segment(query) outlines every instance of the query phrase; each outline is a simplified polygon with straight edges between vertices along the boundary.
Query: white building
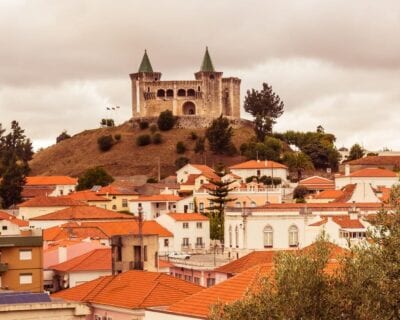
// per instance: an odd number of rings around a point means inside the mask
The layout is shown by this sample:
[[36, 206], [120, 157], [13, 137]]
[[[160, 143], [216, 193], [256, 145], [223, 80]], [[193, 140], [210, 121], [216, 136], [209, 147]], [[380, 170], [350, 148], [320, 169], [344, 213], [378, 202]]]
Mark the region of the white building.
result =
[[362, 184], [370, 184], [373, 188], [384, 187], [390, 188], [394, 185], [399, 183], [399, 179], [398, 175], [394, 172], [386, 169], [374, 168], [366, 168], [350, 173], [350, 166], [346, 163], [345, 170], [345, 175], [337, 175], [335, 178], [335, 188], [340, 189], [345, 186], [349, 184], [361, 183]]
[[197, 175], [204, 174], [208, 176], [211, 175], [215, 175], [213, 169], [205, 165], [195, 164], [187, 164], [184, 166], [176, 171], [177, 181], [179, 183], [186, 183], [190, 175]]
[[60, 196], [67, 195], [75, 190], [77, 183], [78, 183], [78, 179], [67, 176], [32, 176], [26, 178], [26, 183], [23, 189], [31, 189], [47, 187], [52, 188], [53, 191], [47, 196]]
[[288, 169], [285, 165], [273, 161], [267, 160], [259, 161], [261, 160], [251, 160], [245, 162], [234, 165], [229, 168], [231, 173], [240, 177], [244, 182], [247, 178], [255, 176], [258, 177], [267, 176], [265, 177], [280, 178], [283, 183], [287, 183]]
[[135, 199], [129, 201], [129, 211], [137, 217], [140, 208], [142, 208], [143, 216], [143, 220], [152, 220], [164, 214], [177, 211], [177, 202], [183, 198], [173, 194], [158, 194], [160, 195], [141, 196]]
[[160, 225], [172, 232], [174, 236], [173, 243], [173, 251], [178, 252], [202, 252], [210, 247], [210, 226], [208, 218], [203, 215], [196, 213], [170, 213], [159, 216], [156, 220]]

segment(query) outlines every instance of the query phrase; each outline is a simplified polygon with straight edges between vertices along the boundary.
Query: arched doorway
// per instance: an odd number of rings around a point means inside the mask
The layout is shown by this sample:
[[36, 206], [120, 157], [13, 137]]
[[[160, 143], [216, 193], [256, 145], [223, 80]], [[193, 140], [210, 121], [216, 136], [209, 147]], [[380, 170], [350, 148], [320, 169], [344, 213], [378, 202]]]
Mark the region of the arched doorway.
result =
[[194, 103], [190, 101], [188, 101], [183, 104], [182, 109], [184, 115], [195, 115], [196, 113], [196, 107]]

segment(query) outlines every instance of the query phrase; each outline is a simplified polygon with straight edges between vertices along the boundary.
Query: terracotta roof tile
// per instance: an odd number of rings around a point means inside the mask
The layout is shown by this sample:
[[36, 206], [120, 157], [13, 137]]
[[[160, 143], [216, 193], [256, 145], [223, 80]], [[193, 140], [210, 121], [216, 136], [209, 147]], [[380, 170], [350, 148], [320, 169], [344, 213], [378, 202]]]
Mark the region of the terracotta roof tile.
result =
[[396, 173], [390, 170], [377, 168], [366, 168], [364, 169], [358, 170], [351, 173], [347, 176], [343, 175], [336, 176], [336, 179], [340, 178], [351, 177], [397, 177]]
[[87, 204], [86, 203], [72, 199], [67, 196], [52, 197], [44, 196], [40, 196], [33, 198], [26, 201], [18, 205], [18, 207], [65, 207], [80, 206], [84, 206]]
[[87, 190], [82, 190], [84, 191], [79, 191], [71, 193], [68, 196], [69, 198], [80, 201], [111, 201], [111, 199], [108, 199], [100, 195], [93, 191]]
[[228, 263], [215, 269], [214, 271], [217, 272], [231, 274], [237, 274], [249, 269], [254, 266], [265, 263], [272, 263], [276, 254], [281, 251], [275, 250], [266, 250], [264, 251], [255, 251], [248, 254], [238, 259]]
[[26, 186], [26, 184], [23, 188], [21, 195], [23, 199], [28, 199], [37, 197], [42, 196], [47, 196], [51, 194], [55, 189], [55, 187], [51, 186], [38, 186], [40, 187], [32, 186]]
[[344, 215], [340, 216], [337, 216], [325, 217], [320, 220], [309, 225], [310, 226], [320, 226], [326, 224], [331, 218], [331, 220], [342, 228], [349, 229], [365, 229], [365, 226], [361, 223], [359, 219], [351, 219], [349, 215]]
[[111, 271], [112, 266], [111, 259], [111, 248], [102, 248], [100, 249], [96, 249], [61, 263], [49, 267], [48, 269], [51, 269], [63, 272], [68, 272], [91, 271]]
[[264, 161], [250, 160], [245, 162], [244, 162], [228, 167], [231, 169], [259, 169], [270, 168], [279, 169], [277, 168], [287, 169], [287, 166], [284, 165], [270, 160]]
[[169, 213], [168, 215], [172, 218], [177, 221], [208, 221], [209, 219], [205, 216], [201, 214], [197, 213]]
[[342, 190], [338, 190], [333, 189], [329, 190], [325, 190], [317, 194], [312, 198], [316, 199], [335, 199], [343, 195], [343, 191]]
[[101, 188], [97, 193], [99, 195], [108, 195], [106, 194], [113, 195], [138, 195], [138, 192], [136, 191], [132, 188], [125, 187], [114, 185], [110, 185], [102, 187]]
[[160, 195], [141, 196], [136, 199], [129, 200], [132, 202], [151, 201], [154, 202], [165, 202], [163, 201], [175, 202], [180, 200], [183, 198], [176, 195], [168, 194], [158, 194]]
[[362, 158], [355, 160], [354, 160], [347, 162], [347, 164], [354, 165], [367, 165], [374, 166], [391, 165], [395, 166], [400, 167], [400, 156], [368, 156], [363, 158]]
[[189, 164], [193, 167], [204, 173], [208, 172], [209, 173], [214, 173], [214, 170], [210, 167], [206, 165], [196, 164]]
[[89, 206], [76, 206], [63, 209], [58, 211], [36, 217], [30, 219], [33, 220], [41, 221], [45, 220], [91, 220], [95, 219], [102, 220], [130, 219], [136, 219], [133, 215], [115, 212], [94, 206]]
[[77, 180], [76, 178], [72, 178], [68, 176], [31, 176], [26, 178], [26, 185], [30, 186], [33, 185], [75, 185], [77, 184]]
[[24, 220], [21, 220], [12, 215], [2, 211], [0, 211], [0, 220], [6, 220], [10, 222], [19, 226], [20, 227], [24, 227], [29, 226], [29, 222]]
[[203, 288], [192, 283], [184, 281], [162, 273], [131, 270], [115, 276], [103, 277], [93, 281], [90, 281], [81, 285], [55, 293], [51, 297], [62, 298], [74, 301], [81, 301], [88, 302], [131, 309], [142, 309], [147, 307], [168, 306], [202, 290]]
[[305, 186], [307, 188], [311, 190], [326, 190], [333, 189], [335, 188], [334, 181], [323, 177], [317, 176], [312, 176], [299, 181], [299, 185]]
[[349, 201], [351, 198], [356, 188], [356, 184], [348, 184], [341, 189], [342, 193], [342, 195], [341, 195], [334, 200], [333, 202], [340, 202], [344, 203]]

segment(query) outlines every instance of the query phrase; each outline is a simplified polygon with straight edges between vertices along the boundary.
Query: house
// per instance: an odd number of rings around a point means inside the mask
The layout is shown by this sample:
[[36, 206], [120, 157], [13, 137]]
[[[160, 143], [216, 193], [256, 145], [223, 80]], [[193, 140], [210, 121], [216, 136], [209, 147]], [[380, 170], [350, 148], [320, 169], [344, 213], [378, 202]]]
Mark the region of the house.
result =
[[105, 186], [95, 190], [97, 195], [99, 195], [107, 199], [111, 200], [109, 204], [107, 204], [107, 208], [114, 211], [129, 211], [129, 206], [128, 204], [130, 200], [137, 199], [140, 195], [131, 187], [127, 187], [116, 185], [110, 184], [112, 185]]
[[369, 184], [375, 188], [383, 187], [390, 188], [394, 185], [399, 183], [399, 179], [398, 175], [394, 172], [386, 169], [374, 168], [367, 168], [363, 169], [353, 172], [350, 171], [350, 166], [346, 164], [345, 169], [345, 175], [335, 175], [335, 188], [340, 189], [346, 185], [350, 184], [359, 183]]
[[19, 235], [0, 236], [0, 288], [8, 290], [23, 291], [42, 292], [43, 288], [43, 258], [42, 260], [43, 251], [42, 247], [43, 241], [41, 230], [33, 229], [24, 232]]
[[90, 311], [89, 307], [82, 303], [72, 302], [67, 302], [60, 299], [56, 299], [52, 300], [47, 293], [17, 292], [7, 290], [7, 291], [0, 292], [0, 318], [3, 320], [29, 320], [36, 319], [57, 320], [61, 319], [76, 320], [85, 320], [90, 315]]
[[17, 235], [21, 233], [20, 229], [25, 228], [29, 226], [29, 222], [27, 221], [21, 220], [15, 217], [15, 216], [2, 211], [0, 211], [0, 235]]
[[235, 175], [240, 176], [244, 183], [247, 179], [253, 177], [262, 177], [264, 176], [274, 178], [280, 178], [282, 183], [287, 183], [288, 170], [287, 166], [270, 160], [266, 160], [262, 161], [258, 160], [250, 160], [229, 167], [231, 173]]
[[[31, 176], [26, 178], [26, 183], [23, 190], [23, 197], [29, 198], [31, 195], [39, 193], [39, 194], [53, 197], [67, 195], [75, 190], [78, 181], [76, 178], [72, 178], [68, 176]], [[43, 193], [46, 189], [50, 192]], [[39, 189], [42, 192], [38, 192]]]
[[136, 219], [130, 214], [119, 213], [113, 211], [100, 208], [93, 206], [86, 206], [75, 206], [67, 208], [43, 215], [31, 218], [29, 222], [31, 226], [38, 228], [46, 229], [47, 228], [64, 224], [68, 222], [99, 221], [132, 220]]
[[138, 234], [129, 234], [124, 235], [114, 235], [111, 240], [113, 257], [113, 274], [133, 270], [159, 271], [159, 240], [157, 234], [142, 234], [142, 237]]
[[212, 168], [205, 165], [195, 164], [191, 164], [189, 163], [184, 166], [178, 170], [176, 172], [176, 182], [180, 184], [188, 182], [189, 176], [199, 175], [201, 174], [205, 176], [213, 177], [217, 177], [214, 172]]
[[66, 196], [53, 197], [45, 196], [38, 196], [22, 203], [18, 205], [19, 211], [18, 215], [21, 219], [26, 220], [46, 214], [60, 210], [70, 207], [81, 206], [85, 206], [86, 204], [80, 201], [74, 200]]
[[156, 220], [162, 226], [171, 231], [174, 236], [172, 250], [178, 252], [203, 252], [210, 247], [210, 226], [209, 219], [204, 215], [197, 213], [170, 213], [159, 216]]
[[90, 306], [92, 319], [129, 319], [144, 319], [145, 313], [145, 309], [151, 307], [166, 307], [184, 299], [191, 295], [201, 291], [202, 287], [173, 277], [162, 273], [132, 270], [120, 274], [102, 277], [85, 283], [75, 287], [58, 292], [52, 295], [53, 298], [60, 298], [71, 301], [85, 302]]
[[[134, 220], [121, 220], [117, 221], [88, 222], [74, 223], [70, 223], [46, 229], [43, 232], [45, 242], [50, 243], [58, 240], [67, 239], [77, 239], [75, 238], [98, 240], [105, 245], [111, 245], [110, 239], [114, 236], [119, 235], [138, 235], [139, 231], [138, 221]], [[142, 231], [143, 235], [158, 235], [158, 251], [161, 256], [173, 251], [173, 243], [174, 235], [168, 230], [152, 219], [148, 221], [144, 221]]]
[[170, 305], [163, 308], [153, 308], [149, 307], [146, 311], [146, 320], [172, 320], [207, 319], [213, 305], [220, 303], [230, 303], [242, 299], [252, 290], [256, 287], [261, 277], [269, 275], [273, 272], [273, 264], [267, 264], [257, 265], [223, 282], [211, 287], [202, 290]]
[[54, 274], [55, 289], [56, 291], [67, 288], [71, 288], [83, 283], [96, 279], [102, 276], [112, 275], [112, 265], [111, 248], [99, 248], [52, 266], [49, 266], [48, 269], [53, 270]]
[[340, 172], [345, 172], [345, 167], [347, 164], [352, 172], [368, 168], [380, 168], [392, 171], [396, 171], [400, 169], [400, 155], [379, 155], [377, 156], [368, 156], [358, 159], [346, 162], [346, 163], [340, 166]]
[[335, 189], [335, 184], [333, 180], [318, 176], [313, 176], [309, 177], [299, 181], [298, 185], [301, 186], [305, 187], [310, 193], [318, 193], [326, 190], [330, 190]]
[[[253, 250], [258, 250], [268, 248], [282, 249], [297, 248], [301, 248], [313, 243], [317, 235], [309, 225], [320, 220], [324, 217], [331, 216], [347, 216], [355, 211], [362, 216], [367, 216], [371, 214], [376, 214], [382, 207], [382, 203], [357, 203], [335, 202], [333, 203], [293, 203], [271, 204], [261, 207], [253, 208], [249, 207], [243, 208], [235, 208], [227, 207], [225, 213], [225, 239], [224, 244], [232, 253]], [[327, 229], [327, 236], [335, 239], [338, 237], [338, 233], [331, 234], [328, 232], [332, 229]]]
[[112, 200], [102, 196], [93, 191], [88, 190], [84, 190], [82, 191], [77, 191], [69, 194], [68, 197], [74, 200], [80, 201], [85, 203], [90, 206], [94, 206], [99, 207], [105, 209], [111, 210], [111, 204]]
[[140, 196], [137, 198], [129, 201], [129, 211], [138, 217], [139, 208], [142, 208], [143, 212], [143, 220], [153, 220], [159, 216], [167, 213], [176, 211], [176, 206], [178, 201], [182, 199], [181, 197], [176, 195], [170, 194], [161, 194], [157, 195], [145, 196]]

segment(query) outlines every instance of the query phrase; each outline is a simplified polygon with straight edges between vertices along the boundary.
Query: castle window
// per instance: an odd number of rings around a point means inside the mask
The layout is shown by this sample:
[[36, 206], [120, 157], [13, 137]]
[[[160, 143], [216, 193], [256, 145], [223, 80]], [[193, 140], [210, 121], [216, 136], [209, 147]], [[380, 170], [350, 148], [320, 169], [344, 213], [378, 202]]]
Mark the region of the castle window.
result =
[[209, 78], [212, 80], [216, 77], [212, 74], [212, 76], [211, 74]]
[[190, 101], [188, 101], [183, 104], [182, 109], [184, 115], [195, 115], [196, 113], [196, 107], [194, 103]]
[[149, 88], [148, 86], [147, 91], [150, 92], [150, 87]]
[[198, 90], [200, 93], [201, 89], [200, 86], [198, 86]]
[[165, 97], [165, 90], [161, 89], [160, 88], [157, 92], [157, 97]]
[[174, 95], [174, 93], [172, 89], [168, 89], [166, 92], [166, 96], [169, 97], [173, 97]]
[[177, 93], [178, 96], [181, 97], [182, 97], [186, 96], [186, 91], [183, 89], [179, 89]]
[[196, 96], [195, 95], [195, 90], [193, 89], [189, 89], [187, 92], [187, 96], [192, 97]]

